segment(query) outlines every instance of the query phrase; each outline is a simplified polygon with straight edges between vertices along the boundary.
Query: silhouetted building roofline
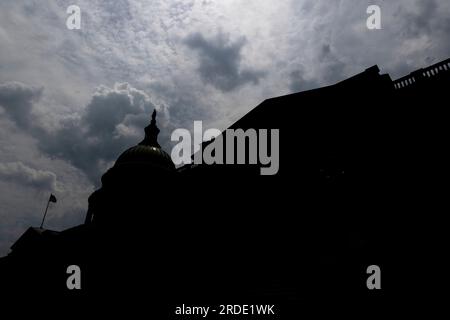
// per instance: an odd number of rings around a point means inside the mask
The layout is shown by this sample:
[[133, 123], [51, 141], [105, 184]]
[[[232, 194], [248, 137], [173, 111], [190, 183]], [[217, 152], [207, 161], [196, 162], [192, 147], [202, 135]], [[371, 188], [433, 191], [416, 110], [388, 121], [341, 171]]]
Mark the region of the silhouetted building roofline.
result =
[[60, 234], [59, 232], [42, 228], [30, 227], [22, 235], [11, 247], [14, 252], [18, 252], [22, 250], [28, 250], [33, 249], [47, 242], [52, 238]]

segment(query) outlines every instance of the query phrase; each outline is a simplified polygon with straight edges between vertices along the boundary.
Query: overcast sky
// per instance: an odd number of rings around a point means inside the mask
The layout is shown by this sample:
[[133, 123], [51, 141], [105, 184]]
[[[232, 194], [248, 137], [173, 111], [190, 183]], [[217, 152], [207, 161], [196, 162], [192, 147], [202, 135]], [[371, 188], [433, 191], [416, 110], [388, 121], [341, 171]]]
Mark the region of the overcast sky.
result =
[[[50, 192], [55, 193], [59, 201], [50, 208], [46, 227], [58, 230], [82, 223], [87, 207], [87, 197], [99, 183], [99, 178], [123, 150], [141, 140], [153, 108], [159, 109], [158, 124], [161, 129], [160, 140], [168, 153], [171, 148], [169, 140], [172, 129], [180, 127], [192, 129], [194, 120], [204, 120], [204, 126], [223, 129], [266, 98], [304, 90], [334, 83], [376, 64], [395, 79], [417, 69], [450, 57], [450, 0], [145, 0], [85, 1], [3, 0], [0, 4], [0, 255], [6, 254], [10, 246], [28, 226], [38, 226]], [[366, 26], [367, 8], [371, 4], [381, 5], [382, 13], [382, 30], [368, 30]], [[66, 28], [67, 7], [73, 3], [81, 8], [81, 30], [70, 30]]]

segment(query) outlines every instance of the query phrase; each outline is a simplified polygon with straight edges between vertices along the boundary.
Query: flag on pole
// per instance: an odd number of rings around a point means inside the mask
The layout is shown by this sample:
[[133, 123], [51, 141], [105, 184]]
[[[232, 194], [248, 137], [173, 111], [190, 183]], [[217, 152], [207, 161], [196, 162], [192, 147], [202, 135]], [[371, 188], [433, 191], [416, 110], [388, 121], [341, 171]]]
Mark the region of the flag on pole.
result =
[[42, 221], [40, 227], [42, 230], [44, 222], [46, 217], [50, 202], [56, 203], [57, 201], [56, 197], [54, 196], [56, 195], [51, 194], [48, 200], [47, 204]]
[[50, 202], [56, 203], [57, 201], [56, 197], [52, 194], [51, 194], [49, 199], [49, 203]]

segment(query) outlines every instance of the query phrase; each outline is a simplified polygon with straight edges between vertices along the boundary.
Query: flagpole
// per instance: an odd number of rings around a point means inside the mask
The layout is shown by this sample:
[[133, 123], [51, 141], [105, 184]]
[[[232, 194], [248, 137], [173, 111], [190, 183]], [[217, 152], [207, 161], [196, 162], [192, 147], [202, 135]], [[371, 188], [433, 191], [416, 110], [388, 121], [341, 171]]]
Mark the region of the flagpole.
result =
[[47, 213], [49, 207], [50, 199], [49, 197], [45, 211], [40, 227], [40, 229], [42, 229]]

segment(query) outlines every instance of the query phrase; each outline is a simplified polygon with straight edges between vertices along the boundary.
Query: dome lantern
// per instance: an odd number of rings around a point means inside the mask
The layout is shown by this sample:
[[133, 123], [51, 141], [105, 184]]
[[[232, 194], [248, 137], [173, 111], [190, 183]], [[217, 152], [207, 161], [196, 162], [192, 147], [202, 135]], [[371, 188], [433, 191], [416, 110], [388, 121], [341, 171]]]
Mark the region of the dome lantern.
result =
[[152, 114], [152, 118], [150, 123], [145, 129], [145, 136], [144, 140], [139, 143], [139, 145], [143, 145], [153, 147], [161, 148], [157, 140], [158, 135], [160, 131], [156, 124], [156, 113], [157, 115], [156, 109], [155, 109]]

